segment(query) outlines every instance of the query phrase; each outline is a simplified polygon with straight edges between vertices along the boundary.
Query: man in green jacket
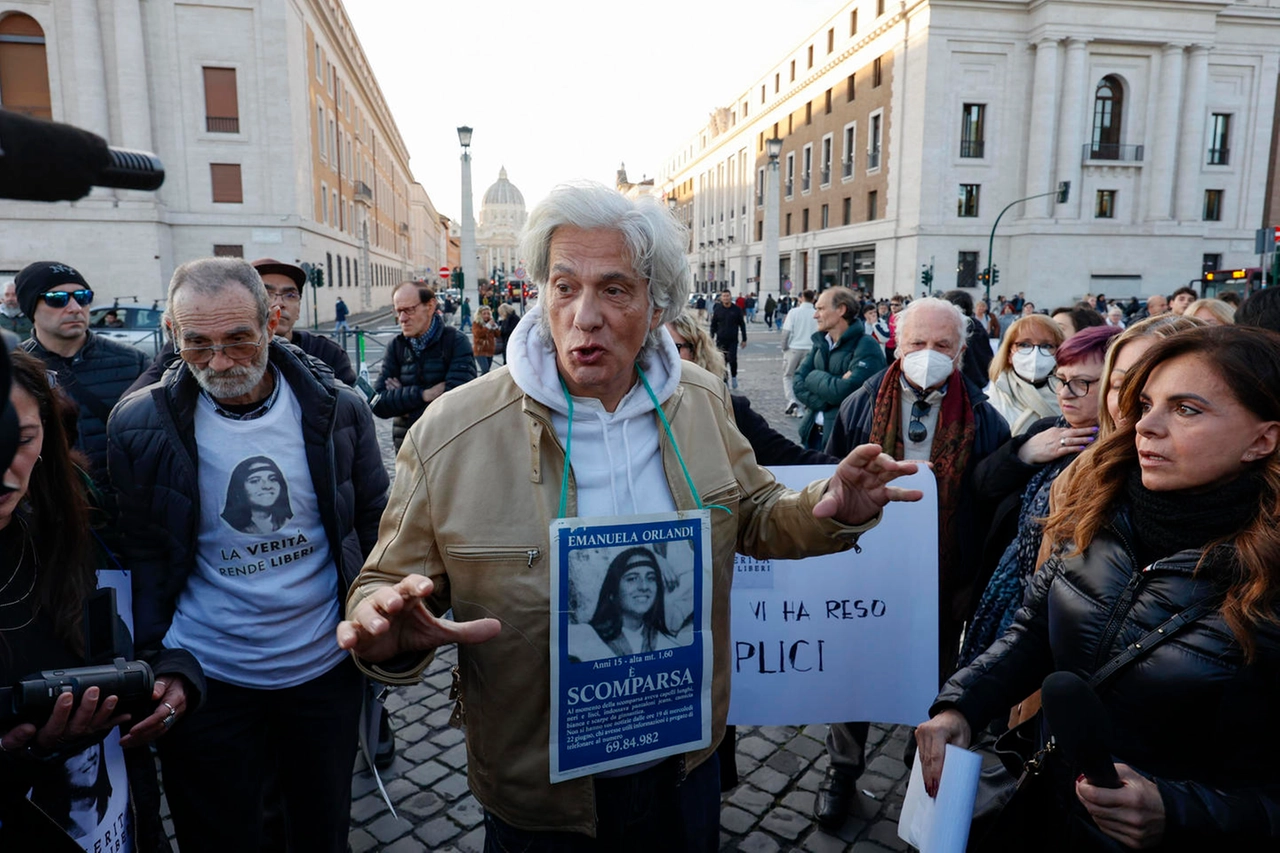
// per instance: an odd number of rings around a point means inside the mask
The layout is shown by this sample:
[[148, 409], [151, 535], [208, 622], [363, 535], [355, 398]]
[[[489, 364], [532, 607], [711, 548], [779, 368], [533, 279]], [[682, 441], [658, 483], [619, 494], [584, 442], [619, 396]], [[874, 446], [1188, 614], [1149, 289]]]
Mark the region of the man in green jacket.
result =
[[796, 373], [794, 387], [795, 398], [808, 410], [799, 427], [800, 442], [809, 449], [821, 449], [824, 443], [822, 423], [836, 417], [843, 400], [863, 385], [866, 380], [887, 367], [884, 351], [874, 339], [866, 335], [860, 317], [858, 298], [850, 289], [836, 285], [819, 294], [815, 308], [814, 317], [818, 331], [813, 335], [814, 345]]

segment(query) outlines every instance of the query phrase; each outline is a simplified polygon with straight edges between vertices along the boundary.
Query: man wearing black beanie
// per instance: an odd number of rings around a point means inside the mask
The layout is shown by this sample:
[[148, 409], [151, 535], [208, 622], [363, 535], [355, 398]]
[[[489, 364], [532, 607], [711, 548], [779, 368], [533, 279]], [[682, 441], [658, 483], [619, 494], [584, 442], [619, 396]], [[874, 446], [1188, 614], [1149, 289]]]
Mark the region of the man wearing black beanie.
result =
[[23, 311], [33, 322], [32, 337], [21, 345], [24, 349], [43, 360], [59, 385], [79, 406], [77, 449], [85, 453], [91, 464], [91, 475], [99, 486], [106, 486], [106, 422], [112, 407], [146, 367], [148, 359], [140, 350], [121, 342], [95, 335], [88, 328], [93, 291], [79, 271], [64, 262], [41, 261], [28, 265], [15, 278], [18, 301]]

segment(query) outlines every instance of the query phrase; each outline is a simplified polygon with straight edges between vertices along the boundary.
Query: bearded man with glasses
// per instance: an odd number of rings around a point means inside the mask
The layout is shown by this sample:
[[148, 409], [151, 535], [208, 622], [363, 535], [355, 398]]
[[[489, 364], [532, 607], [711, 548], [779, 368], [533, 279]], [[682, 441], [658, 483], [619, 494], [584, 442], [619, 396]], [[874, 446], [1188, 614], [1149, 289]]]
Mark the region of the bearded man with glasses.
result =
[[[124, 566], [132, 572], [135, 636], [138, 647], [185, 648], [200, 661], [209, 679], [204, 704], [175, 718], [160, 757], [178, 843], [184, 852], [263, 849], [265, 779], [278, 783], [287, 849], [343, 853], [347, 848], [352, 773], [363, 690], [361, 674], [333, 641], [341, 602], [374, 543], [388, 485], [370, 409], [359, 393], [336, 381], [329, 370], [277, 336], [280, 309], [271, 306], [261, 277], [241, 259], [208, 258], [179, 266], [169, 286], [166, 320], [181, 362], [157, 383], [126, 398], [114, 411], [109, 428], [111, 481], [119, 493]], [[233, 526], [231, 508], [271, 512], [283, 520], [269, 530]], [[268, 489], [250, 480], [264, 457], [274, 466]]]
[[60, 262], [42, 261], [28, 265], [14, 278], [19, 306], [33, 324], [32, 337], [21, 344], [24, 349], [43, 360], [61, 388], [77, 402], [79, 408], [78, 435], [75, 447], [86, 455], [91, 465], [91, 475], [99, 486], [105, 486], [107, 449], [106, 423], [111, 409], [146, 368], [149, 359], [143, 352], [125, 343], [94, 334], [89, 328], [89, 308], [95, 296], [82, 274], [70, 265]]
[[[975, 466], [1010, 438], [1008, 424], [960, 369], [970, 322], [960, 309], [949, 301], [933, 297], [913, 300], [896, 318], [896, 360], [845, 399], [831, 426], [825, 452], [839, 457], [861, 443], [879, 443], [895, 460], [928, 461], [937, 481], [939, 554], [939, 685], [954, 671], [962, 626], [971, 613], [976, 596], [973, 588], [993, 507], [977, 495], [973, 482]], [[833, 723], [828, 729], [827, 744], [831, 762], [815, 799], [815, 816], [823, 830], [837, 832], [845, 822], [857, 779], [865, 767], [864, 747], [869, 729], [868, 722]]]

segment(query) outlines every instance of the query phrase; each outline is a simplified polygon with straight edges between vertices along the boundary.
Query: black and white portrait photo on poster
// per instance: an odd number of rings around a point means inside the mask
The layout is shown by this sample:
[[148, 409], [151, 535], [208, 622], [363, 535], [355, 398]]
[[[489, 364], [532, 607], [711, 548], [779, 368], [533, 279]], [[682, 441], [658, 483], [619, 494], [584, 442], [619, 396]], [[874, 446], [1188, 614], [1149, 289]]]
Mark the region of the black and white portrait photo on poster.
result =
[[569, 579], [572, 609], [568, 640], [569, 662], [583, 662], [686, 646], [692, 642], [694, 553], [688, 540], [623, 547], [607, 547], [579, 550], [570, 556]]
[[264, 534], [278, 531], [293, 516], [287, 481], [276, 463], [266, 456], [252, 456], [238, 463], [230, 476], [222, 518], [233, 528], [246, 534]]

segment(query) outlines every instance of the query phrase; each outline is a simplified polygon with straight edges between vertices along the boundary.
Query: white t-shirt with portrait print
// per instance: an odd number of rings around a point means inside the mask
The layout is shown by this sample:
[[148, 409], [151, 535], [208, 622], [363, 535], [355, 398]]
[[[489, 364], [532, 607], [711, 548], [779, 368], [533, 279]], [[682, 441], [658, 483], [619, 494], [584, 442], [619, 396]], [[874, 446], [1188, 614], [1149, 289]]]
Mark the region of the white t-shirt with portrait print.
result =
[[250, 688], [277, 689], [300, 685], [329, 671], [346, 656], [333, 639], [339, 619], [338, 574], [329, 547], [305, 453], [301, 428], [303, 413], [290, 387], [276, 374], [281, 390], [264, 416], [242, 421], [219, 414], [211, 400], [200, 394], [195, 418], [200, 506], [200, 520], [195, 565], [179, 598], [164, 646], [190, 650], [211, 678]]

